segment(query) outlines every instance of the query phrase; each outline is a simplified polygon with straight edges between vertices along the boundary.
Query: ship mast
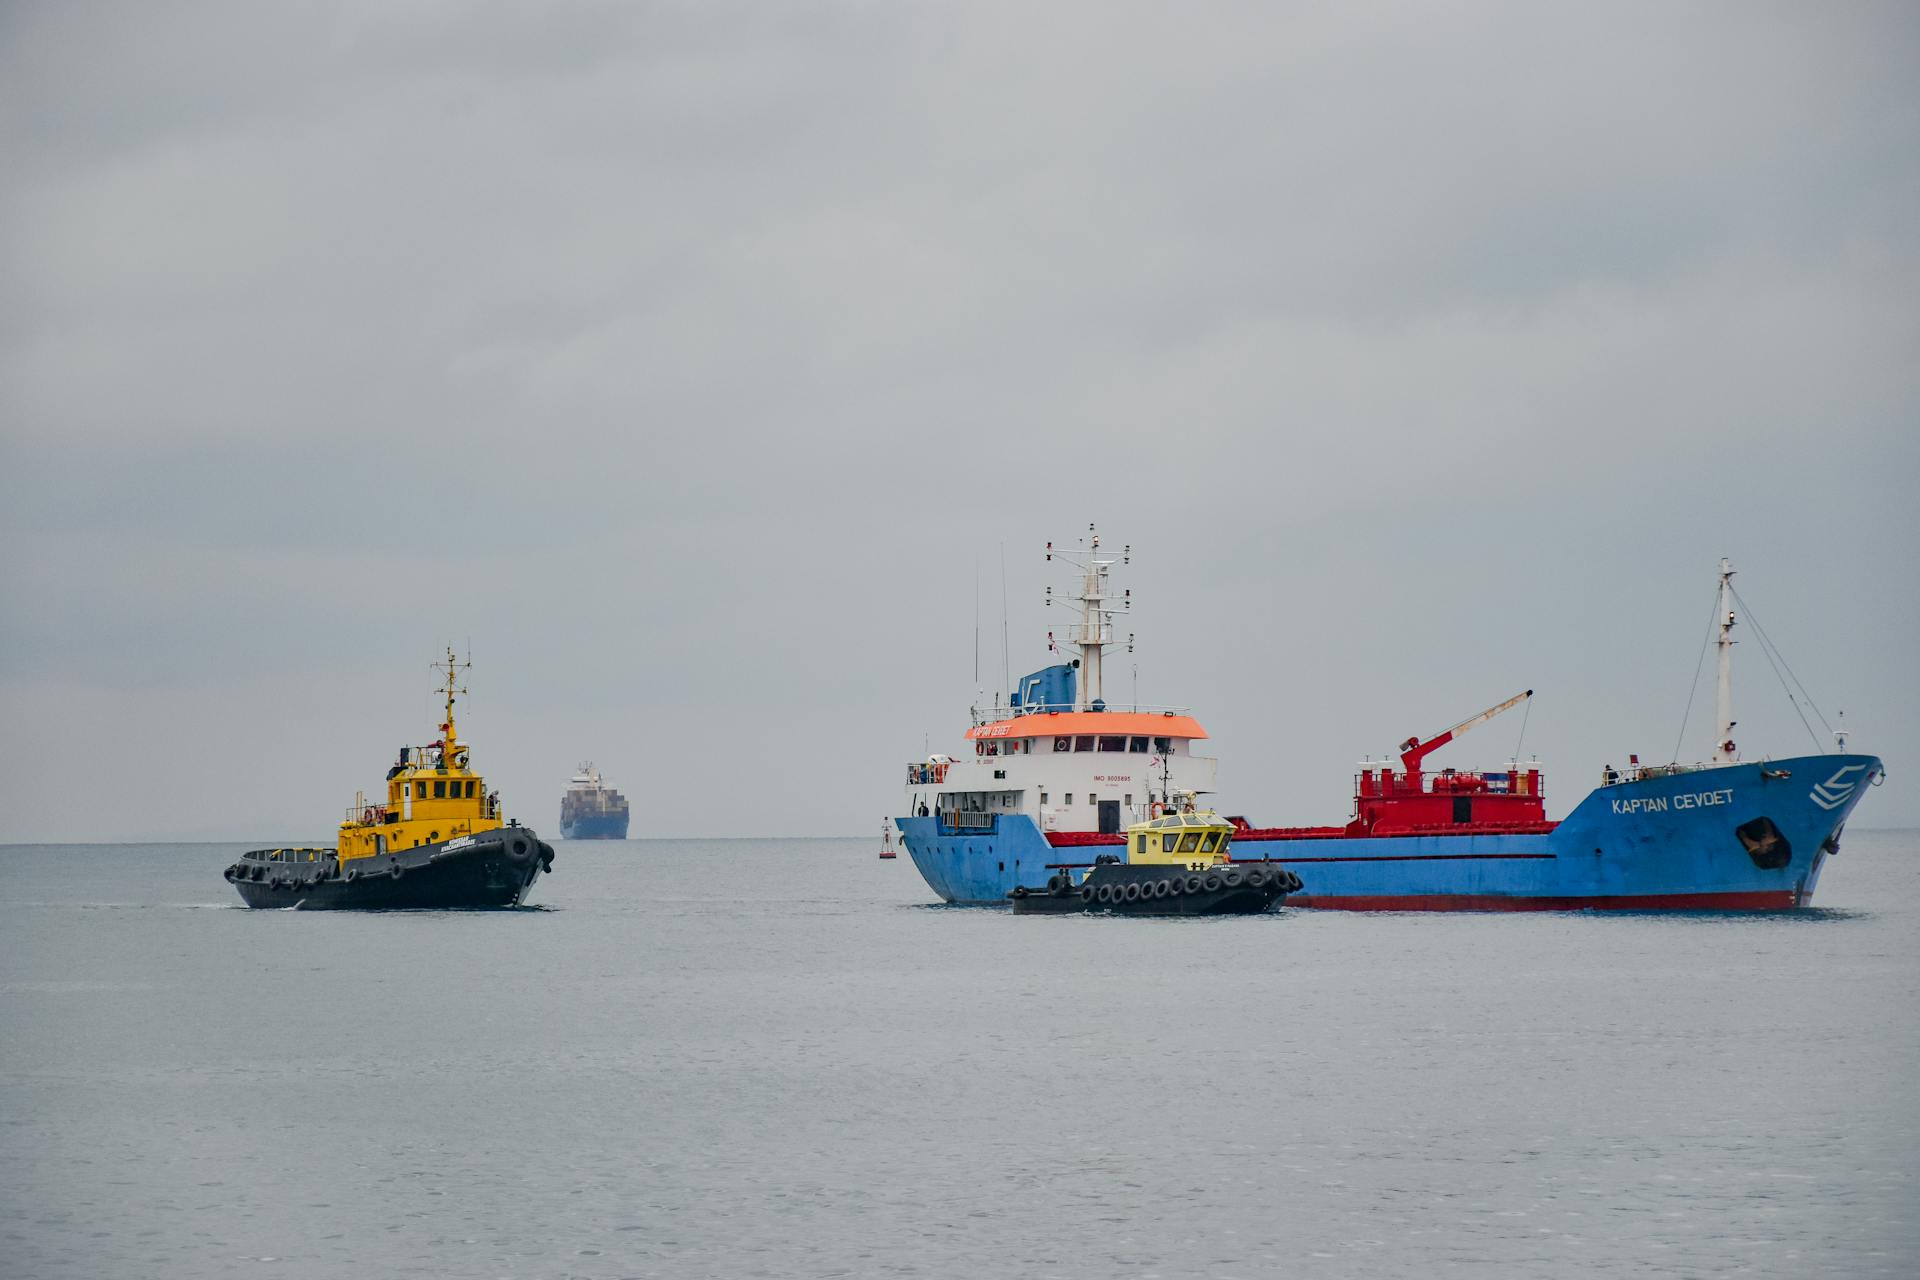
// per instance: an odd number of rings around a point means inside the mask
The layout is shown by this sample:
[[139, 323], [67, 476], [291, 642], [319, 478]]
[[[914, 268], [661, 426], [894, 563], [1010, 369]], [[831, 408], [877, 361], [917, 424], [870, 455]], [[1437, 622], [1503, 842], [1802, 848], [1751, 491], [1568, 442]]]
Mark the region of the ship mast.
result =
[[[1130, 545], [1124, 546], [1120, 560], [1099, 557], [1100, 539], [1091, 523], [1084, 561], [1056, 550], [1050, 541], [1047, 545], [1047, 558], [1050, 562], [1056, 556], [1082, 569], [1082, 580], [1077, 600], [1081, 607], [1081, 618], [1071, 629], [1069, 642], [1079, 650], [1079, 675], [1075, 709], [1079, 711], [1104, 711], [1102, 660], [1105, 646], [1114, 643], [1113, 619], [1116, 611], [1108, 602], [1114, 599], [1110, 594], [1109, 573], [1115, 563], [1130, 564]], [[1129, 589], [1119, 598], [1122, 609], [1130, 609], [1131, 602]], [[1047, 596], [1049, 605], [1052, 600], [1052, 590], [1049, 586]]]
[[441, 744], [443, 764], [454, 764], [456, 737], [454, 710], [456, 693], [463, 694], [468, 690], [457, 684], [458, 673], [471, 667], [470, 659], [464, 663], [457, 662], [454, 650], [448, 647], [446, 661], [430, 664], [437, 670], [443, 670], [447, 673], [444, 691], [436, 688], [436, 692], [445, 692], [445, 721], [440, 727], [442, 732]]
[[1732, 711], [1732, 649], [1735, 643], [1731, 635], [1736, 620], [1732, 597], [1731, 578], [1734, 573], [1727, 557], [1720, 559], [1717, 619], [1717, 652], [1718, 668], [1717, 691], [1717, 730], [1712, 762], [1716, 764], [1733, 763], [1736, 757], [1736, 748], [1731, 735], [1735, 723]]

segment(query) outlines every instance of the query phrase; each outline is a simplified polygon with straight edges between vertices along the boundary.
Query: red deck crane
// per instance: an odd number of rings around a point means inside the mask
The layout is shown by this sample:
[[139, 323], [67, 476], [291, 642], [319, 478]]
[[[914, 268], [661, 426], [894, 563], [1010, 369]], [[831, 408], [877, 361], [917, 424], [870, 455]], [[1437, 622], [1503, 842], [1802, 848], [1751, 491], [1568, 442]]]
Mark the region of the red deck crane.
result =
[[1466, 825], [1505, 829], [1552, 829], [1544, 818], [1538, 765], [1523, 769], [1516, 764], [1496, 773], [1445, 771], [1434, 779], [1430, 790], [1421, 767], [1425, 758], [1465, 732], [1528, 700], [1534, 691], [1526, 690], [1429, 738], [1410, 737], [1398, 747], [1404, 772], [1397, 776], [1390, 767], [1365, 765], [1356, 780], [1354, 817], [1347, 829], [1348, 835], [1429, 831], [1444, 827], [1457, 831]]
[[1453, 726], [1430, 739], [1423, 741], [1417, 737], [1410, 737], [1398, 747], [1403, 768], [1410, 777], [1417, 777], [1421, 774], [1420, 764], [1427, 755], [1452, 741], [1457, 736], [1491, 719], [1530, 698], [1533, 691], [1528, 689]]

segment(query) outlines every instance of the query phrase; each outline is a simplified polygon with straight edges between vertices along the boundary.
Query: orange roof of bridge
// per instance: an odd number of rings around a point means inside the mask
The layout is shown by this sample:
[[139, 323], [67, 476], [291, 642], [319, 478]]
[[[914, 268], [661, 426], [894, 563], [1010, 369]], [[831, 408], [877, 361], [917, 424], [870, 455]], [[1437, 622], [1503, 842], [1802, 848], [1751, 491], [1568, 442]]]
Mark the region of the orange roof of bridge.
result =
[[1154, 736], [1188, 739], [1205, 739], [1208, 735], [1195, 719], [1185, 715], [1139, 712], [1110, 712], [1044, 712], [976, 726], [965, 733], [968, 739], [1032, 738], [1090, 734]]

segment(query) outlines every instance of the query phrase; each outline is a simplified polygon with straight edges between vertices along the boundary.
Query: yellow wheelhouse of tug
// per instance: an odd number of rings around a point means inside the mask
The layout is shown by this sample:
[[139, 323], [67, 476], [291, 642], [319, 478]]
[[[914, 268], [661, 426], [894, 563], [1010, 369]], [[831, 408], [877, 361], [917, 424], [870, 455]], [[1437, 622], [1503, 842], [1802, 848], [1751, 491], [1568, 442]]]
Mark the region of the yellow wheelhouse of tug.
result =
[[387, 802], [377, 805], [361, 797], [340, 825], [336, 852], [343, 867], [354, 860], [375, 857], [501, 828], [505, 823], [497, 791], [489, 792], [483, 777], [470, 769], [468, 746], [458, 738], [454, 712], [456, 696], [467, 691], [458, 685], [459, 673], [472, 665], [458, 662], [450, 648], [445, 661], [432, 664], [444, 673], [445, 716], [438, 739], [420, 748], [404, 747], [387, 775]]

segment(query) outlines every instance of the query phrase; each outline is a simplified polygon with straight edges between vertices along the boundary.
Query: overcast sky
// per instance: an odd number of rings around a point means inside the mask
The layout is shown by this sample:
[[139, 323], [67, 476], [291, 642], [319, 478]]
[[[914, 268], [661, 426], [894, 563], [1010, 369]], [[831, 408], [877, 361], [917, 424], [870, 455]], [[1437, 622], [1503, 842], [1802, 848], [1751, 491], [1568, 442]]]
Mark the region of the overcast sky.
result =
[[[512, 814], [549, 831], [567, 775], [587, 756], [636, 801], [634, 835], [877, 833], [910, 757], [960, 746], [973, 684], [977, 581], [986, 692], [1000, 685], [1002, 549], [1013, 675], [1047, 662], [1044, 546], [1086, 528], [1132, 546], [1137, 653], [1110, 658], [1109, 694], [1192, 705], [1213, 736], [1226, 808], [1267, 824], [1344, 821], [1355, 762], [1533, 686], [1522, 752], [1542, 756], [1557, 817], [1627, 754], [1674, 756], [1720, 557], [1813, 696], [1891, 766], [1861, 825], [1920, 824], [1920, 518], [1920, 11], [1909, 5], [963, 5], [14, 3], [0, 10], [0, 788], [7, 840], [321, 839], [402, 744], [433, 736], [432, 659], [449, 640], [475, 659], [462, 731]], [[1735, 675], [1744, 750], [1782, 756], [1813, 747], [1749, 629]], [[1509, 716], [1435, 759], [1465, 766], [1507, 759], [1523, 726]], [[1704, 682], [1679, 757], [1707, 754], [1713, 690]]]

